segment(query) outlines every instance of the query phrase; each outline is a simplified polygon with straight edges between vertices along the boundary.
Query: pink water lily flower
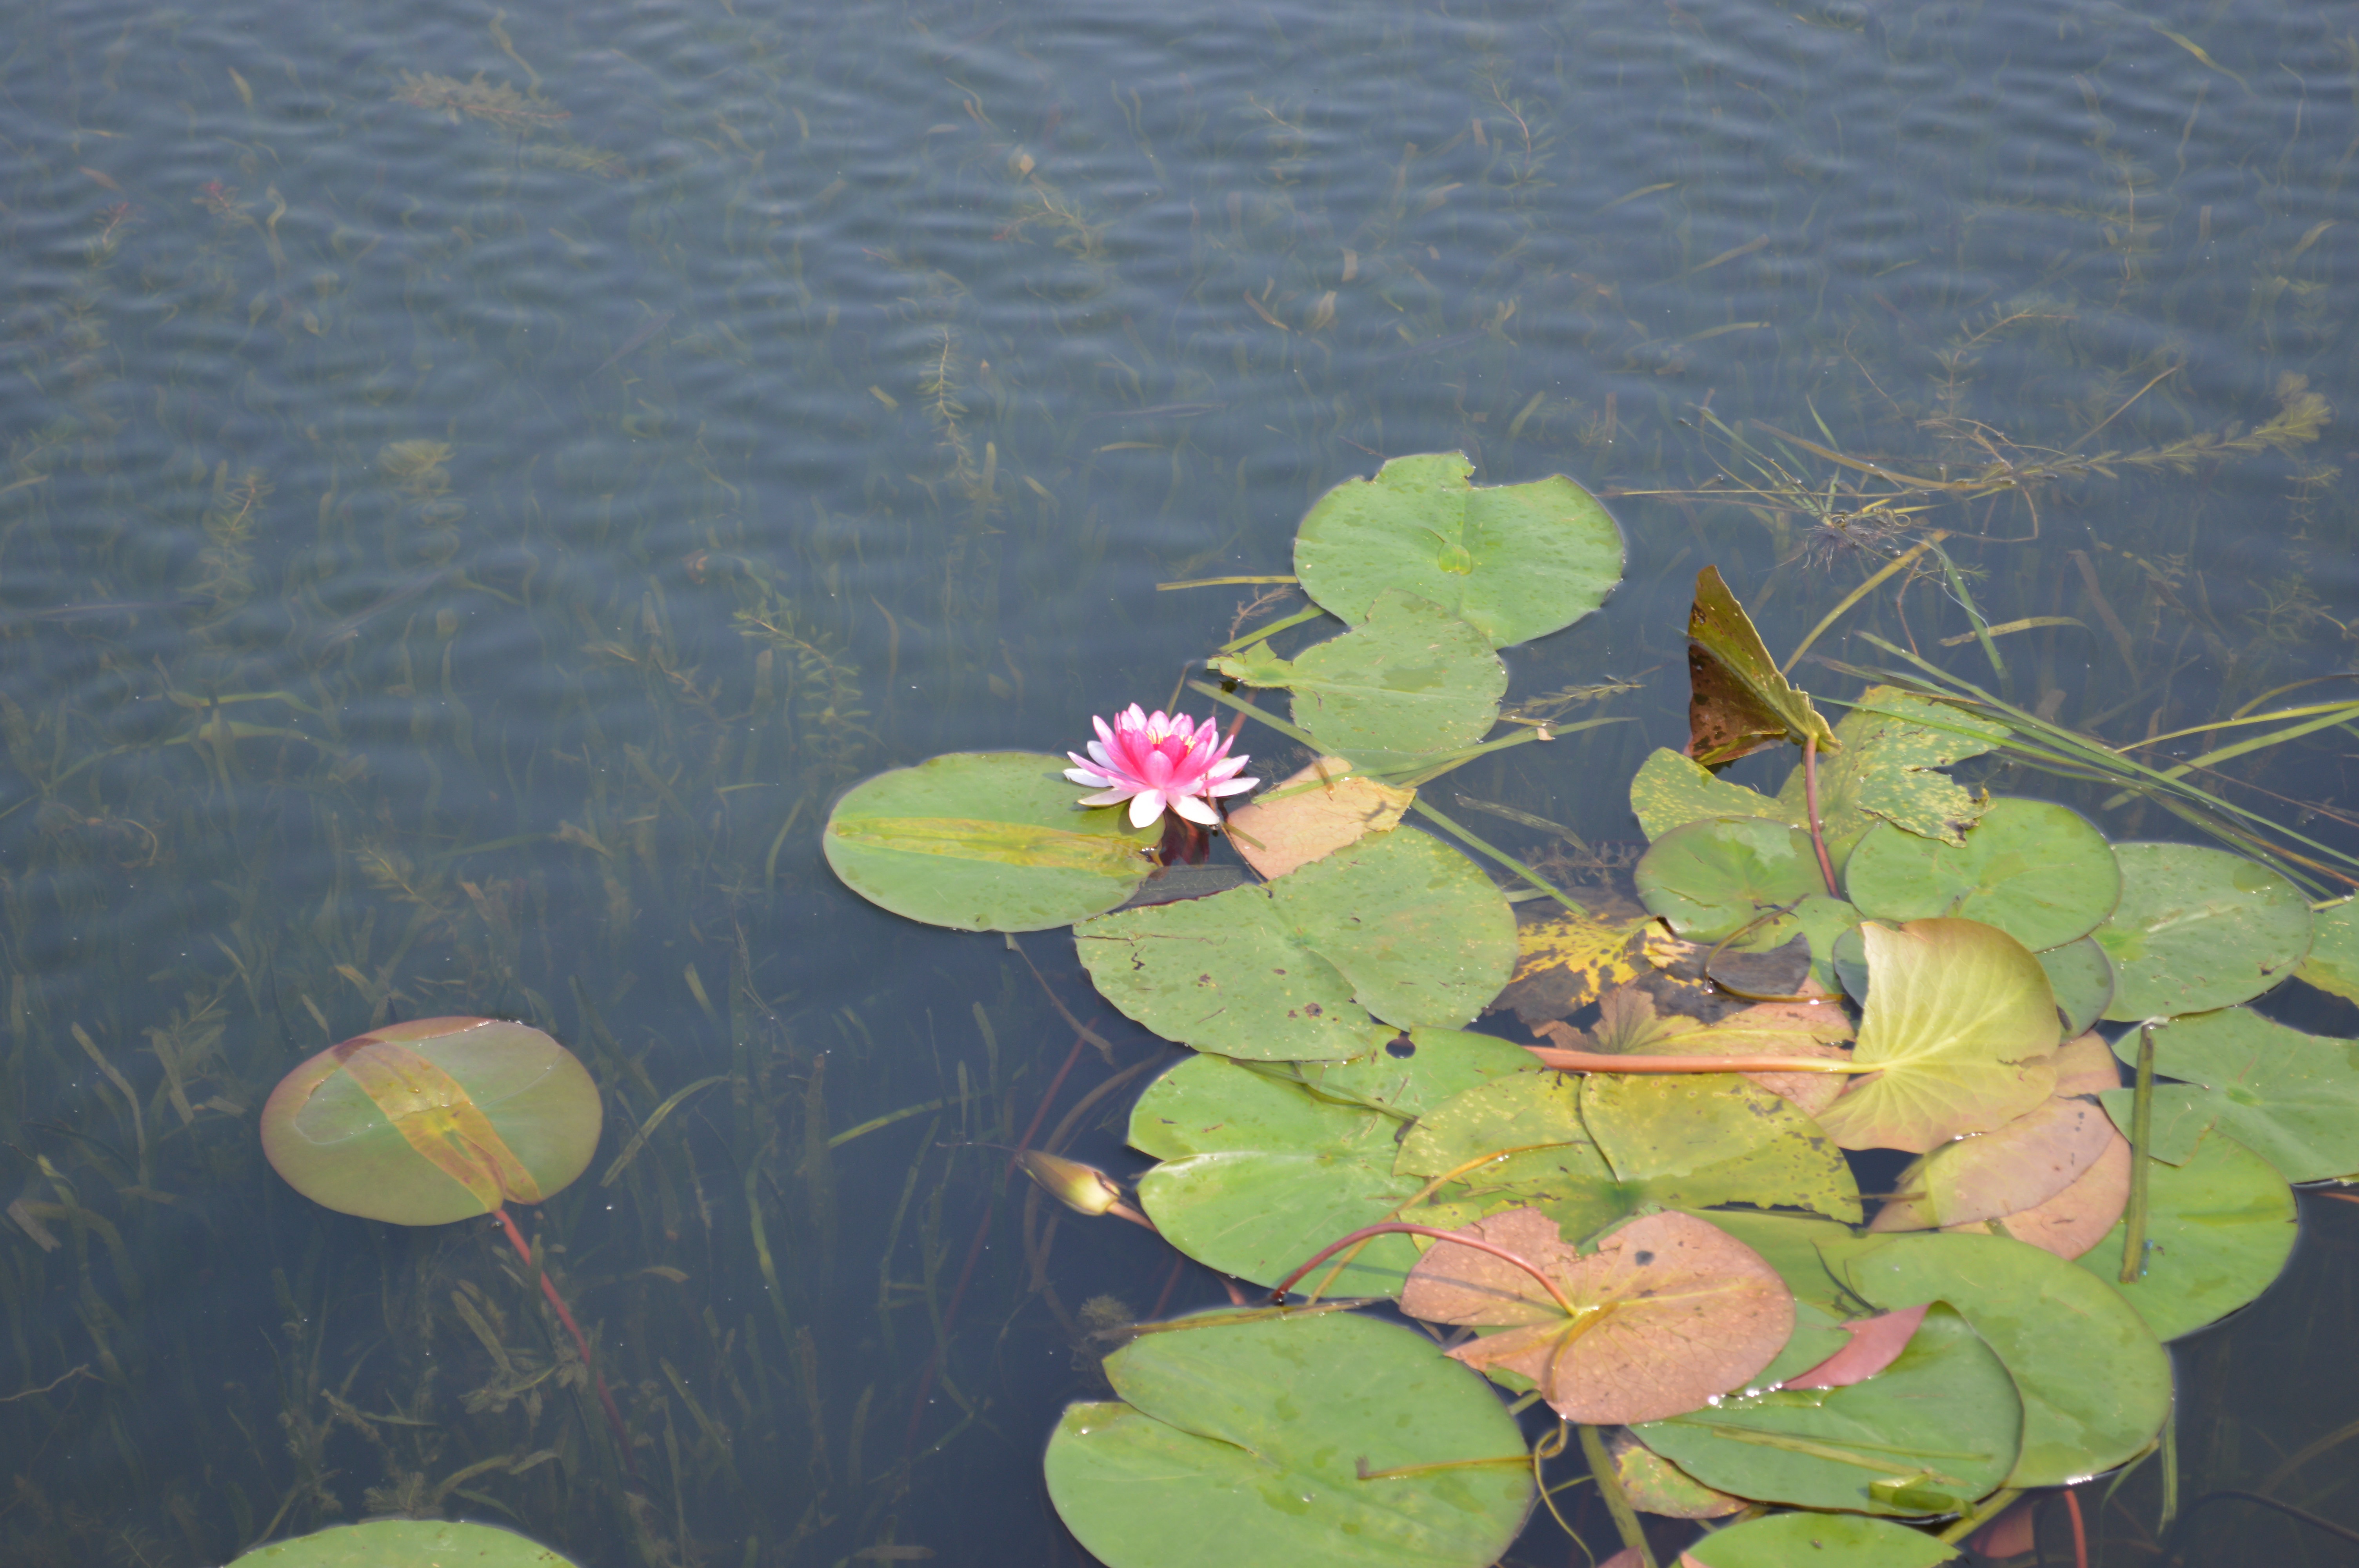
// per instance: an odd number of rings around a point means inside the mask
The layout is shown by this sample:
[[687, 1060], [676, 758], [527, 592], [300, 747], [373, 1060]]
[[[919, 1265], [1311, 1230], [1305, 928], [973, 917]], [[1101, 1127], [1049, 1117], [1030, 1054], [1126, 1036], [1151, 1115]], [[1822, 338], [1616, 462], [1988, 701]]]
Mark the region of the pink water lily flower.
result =
[[1169, 807], [1190, 821], [1212, 827], [1221, 821], [1212, 799], [1242, 793], [1257, 785], [1258, 779], [1235, 777], [1250, 756], [1228, 756], [1230, 740], [1222, 740], [1211, 718], [1197, 724], [1183, 715], [1147, 714], [1136, 703], [1109, 724], [1103, 717], [1092, 719], [1099, 739], [1088, 744], [1089, 758], [1068, 752], [1075, 765], [1064, 776], [1098, 792], [1082, 797], [1082, 806], [1108, 806], [1129, 800], [1129, 820], [1136, 828], [1148, 826]]

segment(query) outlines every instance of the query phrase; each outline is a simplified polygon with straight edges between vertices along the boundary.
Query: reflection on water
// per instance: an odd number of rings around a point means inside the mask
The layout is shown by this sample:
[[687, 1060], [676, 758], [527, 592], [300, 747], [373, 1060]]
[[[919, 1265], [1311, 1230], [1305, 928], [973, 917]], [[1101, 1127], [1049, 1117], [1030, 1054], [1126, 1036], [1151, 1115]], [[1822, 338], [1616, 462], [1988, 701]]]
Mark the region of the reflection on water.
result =
[[[1158, 1047], [1095, 1005], [1060, 940], [1005, 945], [899, 925], [834, 886], [815, 849], [831, 795], [863, 772], [954, 747], [1069, 746], [1091, 713], [1161, 697], [1211, 642], [1300, 603], [1249, 586], [1158, 594], [1158, 580], [1275, 574], [1307, 500], [1392, 453], [1462, 449], [1491, 483], [1563, 470], [1618, 500], [1632, 580], [1603, 615], [1516, 656], [1515, 694], [1640, 719], [1467, 770], [1505, 843], [1539, 855], [1560, 823], [1605, 860], [1632, 831], [1613, 784], [1680, 722], [1679, 628], [1694, 569], [1716, 562], [1781, 650], [1933, 527], [1955, 566], [1887, 578], [1816, 651], [1864, 659], [1870, 630], [2118, 741], [2174, 731], [2348, 665], [2353, 256], [2354, 50], [2330, 8], [1972, 5], [1293, 7], [1187, 13], [664, 1], [571, 9], [137, 8], [25, 6], [5, 66], [5, 467], [0, 473], [5, 996], [0, 1537], [11, 1563], [217, 1563], [263, 1536], [403, 1509], [510, 1521], [593, 1564], [1075, 1558], [1038, 1496], [1038, 1445], [1122, 1321], [1222, 1298], [1142, 1232], [1059, 1222], [985, 1145], [1044, 1140], [1119, 1166], [1115, 1119]], [[488, 1222], [412, 1233], [321, 1214], [266, 1173], [253, 1132], [261, 1096], [300, 1056], [388, 1018], [519, 1016], [568, 1041], [607, 1091], [608, 1138], [586, 1179], [529, 1217], [635, 1433], [628, 1464], [606, 1433], [575, 1353]], [[2321, 1203], [2298, 1274], [2246, 1321], [2192, 1346], [2180, 1489], [2242, 1484], [2348, 1418], [2349, 1205]], [[2343, 755], [2332, 734], [2239, 762], [2256, 805], [2339, 827]], [[2133, 1542], [2154, 1518], [2151, 1466], [2104, 1528]]]

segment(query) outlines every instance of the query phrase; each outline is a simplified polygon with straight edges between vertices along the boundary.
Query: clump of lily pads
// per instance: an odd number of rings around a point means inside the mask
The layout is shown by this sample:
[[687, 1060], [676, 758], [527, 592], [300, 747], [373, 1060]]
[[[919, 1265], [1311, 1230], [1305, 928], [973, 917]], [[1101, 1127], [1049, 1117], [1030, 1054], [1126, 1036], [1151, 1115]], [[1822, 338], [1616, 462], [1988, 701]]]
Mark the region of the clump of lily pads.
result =
[[[2359, 919], [2258, 860], [2205, 844], [2115, 844], [2063, 806], [1971, 793], [1943, 770], [2008, 741], [2007, 725], [1919, 685], [1871, 684], [1833, 724], [1773, 660], [1716, 570], [1700, 575], [1690, 622], [1690, 744], [1653, 753], [1629, 785], [1648, 846], [1625, 895], [1568, 895], [1467, 832], [1419, 791], [1469, 758], [1573, 729], [1501, 725], [1506, 645], [1556, 632], [1600, 605], [1622, 572], [1619, 530], [1570, 480], [1478, 489], [1456, 454], [1399, 459], [1319, 500], [1296, 536], [1298, 581], [1343, 630], [1281, 654], [1275, 628], [1217, 652], [1195, 691], [1310, 749], [1312, 763], [1228, 812], [1250, 784], [1209, 719], [1121, 714], [1083, 758], [1011, 752], [944, 756], [862, 783], [837, 803], [824, 845], [845, 883], [892, 911], [957, 929], [1072, 929], [1080, 961], [1113, 1006], [1194, 1054], [1145, 1089], [1131, 1115], [1138, 1210], [1180, 1251], [1233, 1278], [1278, 1289], [1273, 1303], [1151, 1325], [1105, 1361], [1116, 1399], [1071, 1407], [1045, 1459], [1050, 1497], [1086, 1547], [1115, 1568], [1180, 1568], [1218, 1540], [1223, 1559], [1481, 1566], [1500, 1557], [1541, 1498], [1545, 1465], [1578, 1439], [1632, 1551], [1647, 1555], [1640, 1512], [1697, 1521], [1688, 1558], [1721, 1568], [1810, 1557], [1829, 1566], [1933, 1563], [2024, 1490], [2068, 1485], [2147, 1454], [2170, 1413], [2166, 1343], [2249, 1303], [2280, 1271], [2296, 1234], [2292, 1184], [2359, 1173], [2359, 1080], [2350, 1043], [2300, 1034], [2246, 1005], [2289, 977], [2359, 996]], [[1149, 874], [1165, 810], [1225, 833], [1259, 879], [1202, 897], [1125, 907]], [[1774, 795], [1718, 777], [1727, 762], [1786, 745], [1800, 755]], [[1862, 1195], [1847, 1151], [1915, 1155], [1890, 1195]], [[1456, 1334], [1443, 1343], [1345, 1310], [1375, 1300]], [[1538, 1401], [1560, 1420], [1527, 1444], [1513, 1414]], [[1283, 721], [1240, 691], [1288, 690]]]

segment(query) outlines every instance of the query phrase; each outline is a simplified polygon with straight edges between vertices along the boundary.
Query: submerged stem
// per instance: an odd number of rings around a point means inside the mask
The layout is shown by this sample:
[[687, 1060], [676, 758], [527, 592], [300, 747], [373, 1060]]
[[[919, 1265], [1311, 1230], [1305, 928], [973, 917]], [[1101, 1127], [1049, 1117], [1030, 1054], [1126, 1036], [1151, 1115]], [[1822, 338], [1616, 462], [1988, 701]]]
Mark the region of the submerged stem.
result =
[[1657, 1568], [1640, 1519], [1620, 1482], [1603, 1437], [1593, 1425], [1581, 1424], [1578, 1431], [1583, 1454], [1625, 1548], [1636, 1553], [1643, 1568]]
[[537, 1275], [541, 1291], [574, 1340], [584, 1365], [592, 1373], [595, 1390], [606, 1418], [615, 1436], [626, 1468], [636, 1479], [637, 1473], [631, 1440], [585, 1336], [567, 1305], [534, 1256], [533, 1251], [504, 1206], [492, 1211], [522, 1260]]
[[1820, 809], [1816, 759], [1817, 742], [1815, 735], [1806, 735], [1804, 739], [1804, 759], [1805, 795], [1809, 828], [1829, 896], [1838, 898], [1842, 895], [1824, 839]]
[[2147, 1160], [2149, 1154], [2156, 1051], [2150, 1024], [2141, 1024], [2135, 1085], [2131, 1135], [2133, 1166], [2130, 1193], [2125, 1211], [2125, 1230], [2123, 1258], [2118, 1275], [2120, 1284], [2134, 1283], [2143, 1277], [2148, 1215]]

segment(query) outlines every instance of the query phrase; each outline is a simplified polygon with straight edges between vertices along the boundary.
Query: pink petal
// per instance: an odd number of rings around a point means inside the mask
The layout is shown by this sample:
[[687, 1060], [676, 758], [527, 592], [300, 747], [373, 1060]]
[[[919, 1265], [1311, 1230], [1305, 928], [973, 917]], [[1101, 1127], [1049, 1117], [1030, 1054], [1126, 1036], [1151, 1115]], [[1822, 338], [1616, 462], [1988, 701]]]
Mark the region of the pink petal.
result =
[[1103, 718], [1093, 716], [1092, 721], [1101, 742], [1111, 745], [1114, 741], [1114, 731]]

